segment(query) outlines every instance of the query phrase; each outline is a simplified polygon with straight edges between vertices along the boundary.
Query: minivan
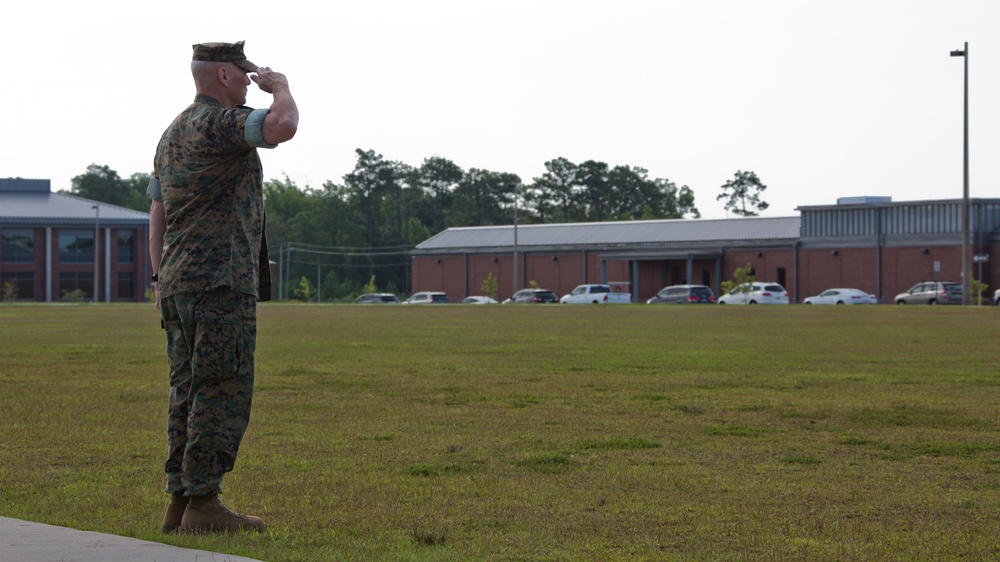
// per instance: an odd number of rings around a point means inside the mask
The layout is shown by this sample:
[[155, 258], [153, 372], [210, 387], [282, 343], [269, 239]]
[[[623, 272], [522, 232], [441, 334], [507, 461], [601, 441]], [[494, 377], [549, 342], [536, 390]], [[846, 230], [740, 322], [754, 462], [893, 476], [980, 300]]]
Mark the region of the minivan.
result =
[[715, 303], [715, 296], [712, 290], [708, 286], [700, 285], [675, 285], [662, 288], [656, 295], [647, 300], [647, 304], [656, 304], [660, 303], [671, 304], [676, 304]]

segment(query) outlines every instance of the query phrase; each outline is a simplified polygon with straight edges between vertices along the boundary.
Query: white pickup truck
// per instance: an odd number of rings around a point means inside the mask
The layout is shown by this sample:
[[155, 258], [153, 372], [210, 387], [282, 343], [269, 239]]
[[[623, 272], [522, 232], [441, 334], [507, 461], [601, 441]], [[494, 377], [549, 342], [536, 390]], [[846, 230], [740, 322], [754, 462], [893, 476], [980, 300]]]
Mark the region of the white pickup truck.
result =
[[607, 284], [584, 284], [578, 286], [570, 293], [561, 297], [559, 303], [581, 304], [622, 304], [631, 302], [631, 294], [626, 292], [620, 292]]

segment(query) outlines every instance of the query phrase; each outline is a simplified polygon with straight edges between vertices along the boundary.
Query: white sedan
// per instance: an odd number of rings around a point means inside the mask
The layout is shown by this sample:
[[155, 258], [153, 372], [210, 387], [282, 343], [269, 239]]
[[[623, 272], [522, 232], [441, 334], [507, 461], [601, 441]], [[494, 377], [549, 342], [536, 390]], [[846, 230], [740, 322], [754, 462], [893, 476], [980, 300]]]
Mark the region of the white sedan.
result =
[[486, 296], [468, 296], [460, 302], [463, 304], [496, 304], [499, 302], [494, 299], [490, 297]]
[[876, 296], [854, 288], [833, 288], [822, 292], [818, 295], [809, 297], [803, 300], [803, 304], [825, 304], [829, 305], [858, 304], [876, 304], [878, 300]]

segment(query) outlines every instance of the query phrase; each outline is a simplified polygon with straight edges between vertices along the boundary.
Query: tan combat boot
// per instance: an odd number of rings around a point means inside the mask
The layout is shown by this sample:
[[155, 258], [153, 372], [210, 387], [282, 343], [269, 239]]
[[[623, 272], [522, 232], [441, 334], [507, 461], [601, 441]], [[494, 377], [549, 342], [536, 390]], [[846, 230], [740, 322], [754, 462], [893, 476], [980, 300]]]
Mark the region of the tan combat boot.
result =
[[205, 496], [191, 496], [179, 527], [179, 531], [199, 533], [210, 532], [255, 531], [263, 532], [266, 527], [260, 518], [234, 513], [221, 503], [217, 494]]
[[174, 492], [171, 496], [171, 500], [167, 507], [164, 517], [161, 531], [164, 533], [171, 533], [177, 530], [180, 525], [186, 508], [188, 503], [188, 498], [184, 496], [183, 492]]

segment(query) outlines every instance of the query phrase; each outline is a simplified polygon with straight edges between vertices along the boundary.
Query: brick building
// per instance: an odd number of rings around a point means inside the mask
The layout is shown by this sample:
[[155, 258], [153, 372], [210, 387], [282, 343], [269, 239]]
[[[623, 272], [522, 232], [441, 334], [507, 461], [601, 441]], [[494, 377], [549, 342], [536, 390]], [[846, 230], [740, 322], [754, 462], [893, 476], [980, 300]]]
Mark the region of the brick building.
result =
[[81, 291], [86, 300], [104, 302], [141, 302], [151, 275], [148, 248], [148, 214], [63, 193], [51, 193], [50, 180], [0, 178], [0, 286], [8, 288], [7, 297], [22, 301], [54, 302], [75, 291]]
[[[499, 281], [501, 299], [534, 282], [561, 295], [582, 283], [612, 282], [632, 293], [634, 301], [644, 301], [664, 286], [689, 282], [708, 285], [718, 293], [722, 280], [731, 279], [735, 269], [750, 263], [758, 280], [780, 283], [788, 289], [794, 303], [832, 287], [854, 287], [879, 296], [879, 302], [891, 302], [893, 296], [924, 280], [961, 280], [962, 200], [896, 202], [880, 198], [842, 198], [836, 205], [801, 207], [799, 217], [637, 221], [450, 228], [419, 244], [412, 253], [412, 291], [443, 290], [455, 300], [481, 293], [482, 283], [490, 273]], [[970, 238], [972, 253], [990, 261], [976, 261], [972, 276], [996, 288], [1000, 283], [1000, 199], [973, 199], [970, 203]]]

